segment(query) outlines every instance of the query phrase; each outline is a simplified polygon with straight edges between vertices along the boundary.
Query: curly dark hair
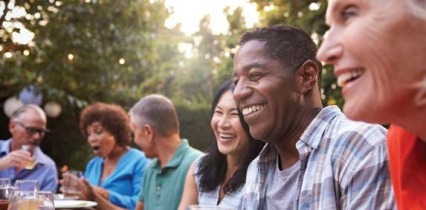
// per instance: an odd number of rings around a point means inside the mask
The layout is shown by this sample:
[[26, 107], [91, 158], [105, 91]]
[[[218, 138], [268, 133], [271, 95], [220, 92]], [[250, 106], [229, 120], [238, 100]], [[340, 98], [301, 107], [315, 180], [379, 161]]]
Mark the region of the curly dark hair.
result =
[[[257, 28], [244, 34], [239, 41], [239, 45], [242, 46], [246, 43], [253, 40], [265, 41], [265, 50], [271, 58], [278, 60], [284, 65], [293, 70], [297, 70], [303, 63], [309, 60], [314, 61], [319, 69], [321, 69], [321, 64], [316, 57], [317, 47], [310, 36], [301, 29], [289, 26], [279, 25], [266, 27]], [[318, 71], [318, 81], [321, 81], [321, 71]]]
[[84, 108], [80, 114], [80, 122], [79, 124], [81, 132], [86, 136], [87, 127], [95, 122], [99, 122], [102, 126], [106, 130], [114, 136], [116, 141], [117, 145], [122, 146], [126, 146], [130, 143], [131, 139], [131, 133], [130, 129], [129, 118], [126, 112], [123, 108], [119, 106], [114, 104], [99, 103], [95, 103]]
[[[216, 139], [212, 130], [212, 140], [205, 156], [201, 159], [199, 167], [200, 168], [197, 174], [200, 175], [200, 187], [202, 192], [209, 192], [215, 189], [225, 180], [227, 165], [226, 156], [219, 151]], [[241, 154], [244, 158], [239, 168], [225, 184], [223, 189], [225, 193], [230, 193], [234, 192], [245, 184], [247, 169], [252, 160], [257, 156], [265, 144], [264, 142], [255, 139], [250, 135], [248, 126], [244, 119], [243, 115], [238, 111], [239, 118], [242, 126], [249, 139], [249, 148], [246, 154]], [[213, 116], [214, 111], [221, 97], [226, 91], [233, 90], [234, 86], [231, 80], [228, 80], [220, 86], [214, 96], [211, 108], [211, 116]]]

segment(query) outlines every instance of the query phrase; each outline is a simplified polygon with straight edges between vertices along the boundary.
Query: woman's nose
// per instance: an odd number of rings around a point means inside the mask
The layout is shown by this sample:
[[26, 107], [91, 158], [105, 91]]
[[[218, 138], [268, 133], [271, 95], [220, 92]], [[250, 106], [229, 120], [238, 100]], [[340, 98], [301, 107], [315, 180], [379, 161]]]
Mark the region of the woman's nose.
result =
[[332, 65], [342, 56], [343, 52], [343, 47], [339, 42], [337, 39], [336, 33], [331, 32], [330, 30], [325, 36], [325, 38], [319, 49], [317, 53], [317, 57], [319, 60]]
[[230, 127], [228, 126], [230, 125], [229, 121], [226, 116], [222, 116], [218, 122], [218, 126], [222, 128]]
[[96, 139], [95, 136], [96, 135], [90, 134], [87, 135], [87, 140], [90, 142], [92, 142]]

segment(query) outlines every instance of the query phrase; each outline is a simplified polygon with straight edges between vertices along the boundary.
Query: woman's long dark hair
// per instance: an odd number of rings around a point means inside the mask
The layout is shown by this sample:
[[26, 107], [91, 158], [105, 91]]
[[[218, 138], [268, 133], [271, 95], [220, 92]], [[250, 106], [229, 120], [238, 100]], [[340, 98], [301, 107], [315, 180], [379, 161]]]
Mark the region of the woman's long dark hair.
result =
[[[207, 151], [207, 154], [201, 159], [198, 174], [200, 177], [200, 190], [204, 192], [212, 191], [224, 181], [226, 174], [227, 164], [225, 155], [219, 152], [216, 139], [212, 130], [212, 141]], [[238, 113], [241, 124], [249, 139], [249, 148], [247, 154], [240, 154], [243, 156], [241, 165], [224, 186], [224, 194], [232, 192], [242, 186], [243, 186], [246, 180], [246, 175], [248, 166], [253, 159], [257, 157], [264, 144], [262, 141], [256, 140], [250, 135], [248, 126], [245, 122], [240, 110]], [[214, 96], [211, 108], [211, 116], [213, 116], [216, 107], [221, 97], [226, 91], [233, 90], [234, 86], [231, 81], [227, 81], [221, 85]]]

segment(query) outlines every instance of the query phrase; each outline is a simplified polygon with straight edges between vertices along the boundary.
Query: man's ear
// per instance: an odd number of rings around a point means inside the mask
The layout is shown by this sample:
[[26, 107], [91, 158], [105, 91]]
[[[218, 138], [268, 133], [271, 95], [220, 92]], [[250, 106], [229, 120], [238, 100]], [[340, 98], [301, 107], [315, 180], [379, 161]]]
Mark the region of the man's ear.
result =
[[311, 60], [307, 60], [300, 66], [296, 73], [297, 77], [297, 85], [301, 94], [305, 94], [311, 90], [312, 90], [315, 85], [317, 85], [318, 81], [318, 77], [319, 69], [315, 62]]
[[16, 123], [11, 120], [10, 120], [8, 125], [9, 131], [10, 132], [12, 133], [16, 126]]
[[154, 129], [151, 125], [146, 123], [146, 124], [143, 125], [143, 132], [144, 134], [150, 142], [154, 139], [155, 130]]

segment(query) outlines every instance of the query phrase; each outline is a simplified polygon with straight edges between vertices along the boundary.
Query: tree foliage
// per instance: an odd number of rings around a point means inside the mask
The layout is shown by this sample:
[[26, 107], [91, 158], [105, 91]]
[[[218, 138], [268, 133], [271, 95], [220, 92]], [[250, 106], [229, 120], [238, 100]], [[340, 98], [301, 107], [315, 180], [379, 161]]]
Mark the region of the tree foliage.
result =
[[186, 93], [181, 96], [185, 96], [187, 101], [210, 104], [212, 100], [215, 91], [221, 83], [231, 78], [231, 74], [233, 70], [233, 56], [236, 50], [237, 43], [240, 36], [246, 30], [244, 17], [242, 15], [242, 8], [236, 8], [234, 11], [229, 8], [224, 8], [224, 14], [226, 14], [229, 25], [229, 31], [225, 34], [215, 34], [210, 28], [210, 17], [206, 16], [201, 20], [199, 26], [200, 30], [191, 37], [187, 42], [189, 45], [193, 46], [191, 53], [191, 57], [186, 60], [183, 67], [178, 80], [181, 85], [181, 90]]
[[[10, 50], [16, 43], [11, 43], [9, 36], [3, 44], [3, 50], [13, 54], [13, 58], [1, 58], [2, 71], [0, 84], [9, 89], [17, 90], [29, 84], [35, 84], [47, 96], [61, 101], [80, 102], [79, 106], [95, 101], [113, 101], [119, 103], [135, 99], [148, 92], [170, 93], [170, 77], [173, 77], [174, 66], [179, 54], [177, 50], [177, 39], [182, 36], [178, 30], [164, 28], [164, 22], [168, 15], [162, 1], [151, 2], [146, 0], [100, 1], [56, 1], [39, 1], [32, 3], [25, 2], [22, 6], [26, 9], [27, 13], [41, 13], [41, 19], [29, 19], [23, 18], [15, 20], [24, 24], [26, 28], [34, 33], [34, 41], [27, 45], [21, 45]], [[25, 50], [27, 55], [22, 54]]]

